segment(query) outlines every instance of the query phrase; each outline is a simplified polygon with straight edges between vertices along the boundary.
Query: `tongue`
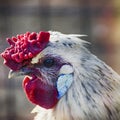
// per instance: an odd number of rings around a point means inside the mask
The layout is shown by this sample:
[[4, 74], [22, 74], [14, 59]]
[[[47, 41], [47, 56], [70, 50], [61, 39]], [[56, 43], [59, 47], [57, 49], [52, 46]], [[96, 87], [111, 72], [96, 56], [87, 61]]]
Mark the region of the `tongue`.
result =
[[58, 101], [57, 95], [58, 95], [57, 89], [54, 87], [44, 83], [39, 79], [35, 77], [30, 78], [26, 76], [24, 79], [23, 83], [23, 87], [26, 94], [26, 95], [31, 102], [40, 106], [47, 109], [53, 108], [57, 103]]

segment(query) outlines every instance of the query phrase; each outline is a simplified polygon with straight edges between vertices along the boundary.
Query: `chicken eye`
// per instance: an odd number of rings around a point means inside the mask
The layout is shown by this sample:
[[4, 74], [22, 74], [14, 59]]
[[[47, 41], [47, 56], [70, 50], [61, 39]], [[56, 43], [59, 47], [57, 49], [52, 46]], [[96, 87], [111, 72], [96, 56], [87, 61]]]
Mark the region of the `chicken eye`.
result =
[[54, 59], [50, 58], [49, 58], [45, 60], [44, 61], [43, 63], [45, 67], [49, 68], [53, 66], [55, 62], [54, 63]]

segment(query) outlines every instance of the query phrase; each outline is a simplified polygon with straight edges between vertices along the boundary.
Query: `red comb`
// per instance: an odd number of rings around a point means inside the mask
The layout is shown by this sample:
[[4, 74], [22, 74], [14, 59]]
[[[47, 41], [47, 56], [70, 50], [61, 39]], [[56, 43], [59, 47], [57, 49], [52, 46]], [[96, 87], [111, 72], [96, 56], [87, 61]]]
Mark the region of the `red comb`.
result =
[[44, 49], [47, 44], [49, 41], [50, 33], [48, 32], [43, 32], [43, 31], [39, 33], [31, 32], [33, 33], [28, 32], [24, 34], [17, 35], [16, 37], [8, 38], [7, 39], [7, 40], [10, 45], [10, 47], [6, 48], [4, 52], [1, 54], [4, 59], [4, 64], [5, 64], [10, 68], [14, 70], [18, 70], [23, 66], [27, 64], [27, 63], [31, 61], [31, 59]]

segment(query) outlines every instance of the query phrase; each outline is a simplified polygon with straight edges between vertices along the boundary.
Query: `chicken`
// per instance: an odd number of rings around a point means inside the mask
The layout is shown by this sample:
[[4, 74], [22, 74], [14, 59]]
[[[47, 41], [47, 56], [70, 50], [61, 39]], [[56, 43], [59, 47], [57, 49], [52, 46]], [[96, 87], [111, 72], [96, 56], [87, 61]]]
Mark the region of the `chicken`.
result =
[[120, 120], [120, 77], [114, 70], [99, 59], [89, 51], [86, 47], [89, 43], [80, 39], [80, 37], [83, 35], [71, 34], [66, 35], [59, 32], [54, 32], [50, 31], [48, 32], [32, 33], [28, 32], [24, 34], [17, 35], [17, 37], [8, 38], [8, 40], [10, 47], [8, 48], [1, 54], [4, 59], [4, 64], [8, 66], [11, 70], [8, 77], [13, 77], [21, 75], [25, 75], [23, 82], [23, 88], [27, 97], [29, 101], [36, 105], [32, 112], [33, 113], [37, 113], [35, 120]]

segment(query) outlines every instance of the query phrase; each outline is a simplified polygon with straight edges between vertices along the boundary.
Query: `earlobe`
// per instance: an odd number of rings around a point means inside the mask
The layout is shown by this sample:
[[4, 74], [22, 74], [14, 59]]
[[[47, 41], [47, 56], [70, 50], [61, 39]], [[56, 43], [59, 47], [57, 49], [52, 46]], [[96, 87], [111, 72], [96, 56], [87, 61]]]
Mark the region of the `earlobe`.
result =
[[61, 74], [70, 74], [74, 72], [73, 67], [71, 65], [67, 64], [65, 65], [63, 65], [60, 70], [59, 72], [59, 76]]
[[58, 78], [57, 83], [58, 97], [59, 100], [64, 94], [65, 96], [65, 94], [68, 90], [72, 84], [73, 80], [73, 74], [61, 74]]
[[62, 68], [60, 69], [60, 73], [58, 79], [56, 83], [56, 85], [58, 92], [58, 98], [59, 100], [62, 96], [66, 95], [65, 94], [68, 90], [72, 84], [74, 78], [74, 74], [73, 69], [71, 65], [66, 65], [62, 66]]

